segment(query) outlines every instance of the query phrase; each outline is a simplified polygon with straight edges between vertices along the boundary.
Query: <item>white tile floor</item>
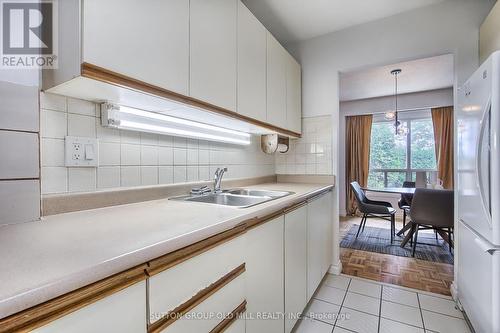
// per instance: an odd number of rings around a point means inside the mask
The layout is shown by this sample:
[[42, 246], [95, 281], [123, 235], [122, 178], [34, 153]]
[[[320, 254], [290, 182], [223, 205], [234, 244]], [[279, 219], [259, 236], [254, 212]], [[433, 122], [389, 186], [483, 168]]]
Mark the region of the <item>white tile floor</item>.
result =
[[471, 333], [465, 321], [461, 312], [455, 308], [455, 304], [450, 297], [426, 292], [343, 275], [338, 276], [328, 275], [314, 296], [305, 312], [305, 317], [296, 326], [295, 333], [435, 333]]

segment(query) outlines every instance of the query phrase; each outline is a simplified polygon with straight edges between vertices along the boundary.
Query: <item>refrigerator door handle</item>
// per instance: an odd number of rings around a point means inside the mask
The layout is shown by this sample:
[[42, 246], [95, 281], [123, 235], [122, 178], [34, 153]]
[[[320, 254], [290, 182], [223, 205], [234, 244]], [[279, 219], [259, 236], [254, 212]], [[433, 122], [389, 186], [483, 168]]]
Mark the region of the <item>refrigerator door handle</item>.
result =
[[495, 245], [490, 242], [480, 235], [475, 231], [468, 226], [467, 223], [460, 219], [460, 220], [464, 227], [468, 229], [473, 235], [474, 233], [474, 241], [483, 251], [488, 253], [491, 255], [495, 254], [495, 252], [499, 252], [500, 254], [500, 247], [499, 245]]
[[[485, 191], [482, 180], [482, 164], [481, 166], [482, 158], [482, 144], [487, 124], [489, 124], [489, 120], [491, 109], [491, 96], [490, 96], [486, 105], [480, 124], [480, 130], [476, 150], [476, 181], [483, 209], [488, 217], [488, 221], [491, 227], [491, 208], [489, 200], [490, 200], [490, 195], [486, 196], [484, 192]], [[489, 169], [490, 167], [490, 161], [488, 155], [488, 178], [490, 173]], [[490, 183], [490, 180], [487, 181]]]

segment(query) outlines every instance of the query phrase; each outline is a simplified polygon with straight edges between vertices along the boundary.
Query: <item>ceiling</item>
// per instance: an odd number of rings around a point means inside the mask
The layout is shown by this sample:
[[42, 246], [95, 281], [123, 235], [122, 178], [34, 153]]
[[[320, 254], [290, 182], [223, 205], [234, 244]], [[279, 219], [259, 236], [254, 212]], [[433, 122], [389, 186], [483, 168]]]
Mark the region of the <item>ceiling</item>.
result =
[[242, 0], [245, 4], [264, 25], [283, 43], [308, 39], [314, 37], [353, 26], [387, 17], [418, 8], [442, 2], [443, 0], [320, 0]]
[[407, 93], [432, 90], [452, 87], [454, 80], [454, 63], [452, 54], [427, 58], [385, 66], [376, 67], [344, 73], [341, 73], [340, 80], [340, 101], [346, 101], [394, 95], [395, 85], [394, 78], [390, 71], [397, 68], [402, 69], [402, 73], [398, 75], [398, 92], [402, 94]]

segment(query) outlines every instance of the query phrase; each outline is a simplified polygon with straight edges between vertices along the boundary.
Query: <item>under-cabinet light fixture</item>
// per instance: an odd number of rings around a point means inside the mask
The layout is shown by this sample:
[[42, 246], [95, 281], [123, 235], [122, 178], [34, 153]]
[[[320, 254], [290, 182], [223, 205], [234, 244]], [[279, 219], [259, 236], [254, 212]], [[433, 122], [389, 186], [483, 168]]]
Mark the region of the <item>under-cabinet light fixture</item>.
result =
[[249, 145], [251, 137], [249, 133], [242, 132], [203, 123], [139, 109], [110, 103], [101, 103], [101, 117], [103, 126], [127, 130], [153, 133], [199, 139], [222, 142], [240, 145]]

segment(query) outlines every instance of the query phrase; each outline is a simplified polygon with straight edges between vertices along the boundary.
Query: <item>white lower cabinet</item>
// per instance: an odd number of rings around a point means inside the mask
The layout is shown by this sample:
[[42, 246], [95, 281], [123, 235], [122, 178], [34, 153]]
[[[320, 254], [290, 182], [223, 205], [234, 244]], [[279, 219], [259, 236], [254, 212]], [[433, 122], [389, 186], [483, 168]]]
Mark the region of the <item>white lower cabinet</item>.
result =
[[246, 246], [246, 271], [247, 285], [246, 292], [248, 320], [246, 322], [246, 333], [275, 333], [284, 331], [284, 321], [281, 315], [284, 311], [284, 258], [283, 254], [284, 222], [284, 215], [256, 227], [248, 231], [245, 236]]
[[308, 264], [307, 273], [307, 291], [308, 299], [311, 298], [330, 266], [332, 261], [333, 242], [332, 207], [332, 193], [331, 191], [308, 203], [307, 212], [307, 260]]
[[108, 297], [86, 306], [74, 312], [33, 331], [40, 333], [73, 332], [71, 333], [106, 332], [137, 333], [146, 332], [146, 281], [141, 281]]
[[212, 295], [165, 329], [161, 332], [170, 333], [182, 333], [195, 332], [200, 333], [211, 332], [227, 316], [245, 300], [245, 274], [242, 274], [219, 290]]
[[[152, 332], [182, 333], [189, 332], [212, 332], [231, 312], [242, 312], [246, 300], [246, 313], [233, 321], [224, 330], [230, 333], [290, 333], [297, 321], [297, 315], [302, 312], [328, 270], [332, 260], [332, 192], [328, 192], [280, 216], [253, 227], [228, 240], [182, 262], [169, 266], [167, 256], [150, 261], [147, 281], [142, 281], [101, 300], [86, 306], [35, 330], [37, 332], [70, 332], [74, 333], [101, 332], [145, 333], [148, 329]], [[183, 316], [172, 322], [164, 316], [175, 309], [185, 311]]]
[[150, 323], [154, 322], [178, 306], [189, 300], [198, 292], [214, 283], [236, 268], [244, 263], [244, 239], [240, 236], [226, 242], [188, 260], [174, 266], [160, 273], [154, 275], [149, 278], [149, 291]]
[[297, 321], [297, 315], [302, 313], [308, 301], [307, 296], [307, 208], [305, 205], [295, 210], [290, 212], [285, 215], [284, 239], [284, 267], [285, 271], [284, 276], [285, 296], [285, 332], [290, 333]]

